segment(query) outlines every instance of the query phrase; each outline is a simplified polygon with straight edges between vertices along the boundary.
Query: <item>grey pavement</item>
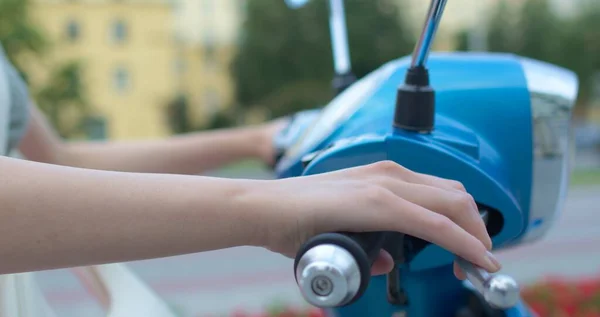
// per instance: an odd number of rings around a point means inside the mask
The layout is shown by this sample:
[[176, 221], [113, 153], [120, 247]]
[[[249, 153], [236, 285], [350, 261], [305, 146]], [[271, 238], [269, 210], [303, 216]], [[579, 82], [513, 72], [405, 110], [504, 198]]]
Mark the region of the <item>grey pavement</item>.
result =
[[[280, 302], [295, 306], [306, 306], [296, 288], [292, 272], [292, 260], [262, 249], [246, 247], [154, 260], [135, 262], [127, 264], [162, 297], [182, 311], [185, 316], [225, 316], [240, 308], [250, 311], [258, 311], [266, 306]], [[549, 276], [564, 276], [576, 278], [600, 273], [600, 187], [571, 189], [565, 210], [549, 235], [541, 241], [514, 249], [497, 253], [504, 266], [504, 272], [513, 276], [524, 285]], [[60, 316], [102, 316], [102, 312], [74, 277], [66, 269], [38, 273], [38, 279], [47, 297]]]

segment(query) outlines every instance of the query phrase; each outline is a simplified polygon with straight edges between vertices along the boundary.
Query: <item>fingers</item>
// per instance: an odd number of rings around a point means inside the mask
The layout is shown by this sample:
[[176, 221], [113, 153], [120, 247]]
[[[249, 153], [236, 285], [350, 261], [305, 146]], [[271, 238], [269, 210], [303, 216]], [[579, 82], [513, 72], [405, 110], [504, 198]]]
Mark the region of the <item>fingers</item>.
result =
[[378, 256], [374, 262], [371, 268], [371, 274], [374, 275], [381, 275], [389, 273], [394, 267], [394, 263], [393, 259], [389, 253], [387, 251], [381, 250]]
[[432, 186], [434, 187], [443, 188], [448, 190], [466, 192], [464, 185], [461, 182], [453, 180], [441, 178], [436, 176], [420, 173], [413, 171], [404, 167], [399, 164], [392, 161], [381, 161], [369, 165], [366, 167], [374, 170], [376, 174], [383, 174], [397, 179], [401, 179], [407, 182]]
[[459, 191], [452, 191], [426, 185], [408, 183], [396, 180], [389, 177], [381, 177], [378, 182], [383, 186], [388, 188], [398, 196], [427, 209], [446, 216], [468, 232], [476, 237], [485, 245], [488, 250], [491, 250], [492, 243], [483, 221], [475, 204], [472, 196], [465, 192]]
[[464, 280], [467, 278], [466, 275], [459, 266], [457, 262], [454, 262], [453, 266], [453, 270], [456, 277], [460, 280]]
[[382, 161], [366, 167], [370, 176], [381, 185], [391, 191], [398, 196], [449, 218], [481, 241], [488, 250], [492, 250], [492, 242], [473, 197], [467, 193], [462, 183], [429, 175], [417, 173], [407, 169], [392, 161]]
[[[491, 241], [472, 197], [466, 193], [464, 186], [458, 182], [427, 175], [415, 173], [391, 161], [382, 161], [365, 167], [352, 170], [351, 174], [378, 186], [380, 190], [371, 190], [368, 196], [368, 206], [385, 209], [385, 212], [377, 217], [373, 214], [368, 215], [370, 219], [363, 219], [359, 229], [364, 229], [365, 223], [376, 221], [381, 226], [388, 226], [390, 231], [396, 231], [420, 238], [440, 246], [490, 272], [495, 272], [500, 269], [500, 265], [493, 255], [487, 250], [491, 248]], [[465, 277], [458, 267], [456, 271], [458, 277]]]
[[425, 240], [437, 245], [483, 268], [492, 273], [497, 272], [500, 268], [500, 264], [480, 240], [466, 231], [447, 217], [429, 210], [406, 200], [397, 199], [391, 206], [389, 222], [391, 222], [392, 230], [405, 233]]

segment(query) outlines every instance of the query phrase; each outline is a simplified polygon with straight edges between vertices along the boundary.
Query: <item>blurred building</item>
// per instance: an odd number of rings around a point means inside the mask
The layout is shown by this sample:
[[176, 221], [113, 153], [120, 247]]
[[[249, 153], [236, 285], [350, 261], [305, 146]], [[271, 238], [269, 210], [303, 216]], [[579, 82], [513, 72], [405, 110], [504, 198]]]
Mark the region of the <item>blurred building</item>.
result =
[[170, 134], [165, 113], [166, 106], [176, 93], [177, 75], [176, 67], [177, 59], [173, 28], [172, 4], [167, 0], [33, 0], [32, 11], [34, 18], [45, 30], [53, 45], [50, 55], [42, 69], [47, 70], [67, 60], [81, 60], [84, 66], [81, 80], [84, 84], [90, 98], [96, 117], [93, 128], [92, 137], [121, 139], [158, 137]]
[[215, 114], [234, 103], [233, 96], [233, 84], [231, 79], [229, 66], [236, 50], [239, 31], [244, 19], [244, 12], [245, 0], [176, 0], [175, 17], [175, 30], [180, 57], [179, 64], [182, 80], [182, 92], [188, 97], [189, 113], [194, 125], [201, 125], [207, 123]]
[[161, 137], [171, 134], [168, 112], [169, 105], [180, 96], [186, 96], [187, 103], [186, 114], [192, 126], [199, 126], [208, 122], [214, 114], [233, 103], [233, 90], [229, 72], [229, 64], [235, 50], [239, 27], [243, 19], [244, 0], [32, 0], [32, 18], [45, 30], [54, 46], [44, 64], [34, 66], [32, 77], [42, 80], [49, 70], [66, 61], [79, 60], [83, 62], [82, 80], [90, 98], [95, 115], [90, 127], [94, 138], [128, 139]]

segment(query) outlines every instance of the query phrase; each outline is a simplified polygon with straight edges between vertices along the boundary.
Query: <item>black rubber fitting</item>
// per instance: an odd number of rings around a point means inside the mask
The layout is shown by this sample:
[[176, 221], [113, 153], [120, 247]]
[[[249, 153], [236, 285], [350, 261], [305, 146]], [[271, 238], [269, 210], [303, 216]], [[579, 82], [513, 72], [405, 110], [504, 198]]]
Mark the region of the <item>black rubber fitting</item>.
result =
[[405, 84], [398, 88], [396, 103], [396, 107], [394, 117], [394, 127], [414, 132], [428, 132], [433, 131], [435, 115], [435, 92], [429, 84], [429, 75], [427, 69], [423, 67], [417, 67], [408, 69], [405, 80]]

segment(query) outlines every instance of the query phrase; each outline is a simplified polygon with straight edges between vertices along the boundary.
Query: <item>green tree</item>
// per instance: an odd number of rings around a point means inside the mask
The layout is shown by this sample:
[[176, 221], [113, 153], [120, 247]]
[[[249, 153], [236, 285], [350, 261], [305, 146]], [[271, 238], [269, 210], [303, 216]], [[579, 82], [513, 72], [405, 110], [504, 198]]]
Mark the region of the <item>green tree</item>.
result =
[[189, 105], [188, 98], [185, 94], [180, 94], [175, 97], [171, 102], [169, 102], [166, 108], [167, 110], [167, 116], [169, 120], [169, 124], [172, 132], [177, 134], [190, 132], [192, 128], [189, 119]]
[[[485, 43], [487, 50], [495, 52], [516, 52], [516, 33], [517, 27], [515, 26], [514, 11], [506, 0], [500, 0], [493, 6], [487, 25], [473, 25], [474, 28], [485, 27]], [[470, 50], [470, 45], [469, 45], [472, 29], [466, 29], [459, 32], [456, 36], [456, 45], [455, 49], [459, 51], [466, 51]]]
[[[578, 105], [580, 111], [585, 111], [592, 97], [594, 77], [600, 69], [600, 44], [597, 40], [600, 36], [600, 3], [593, 1], [582, 3], [577, 14], [570, 17], [558, 16], [550, 4], [549, 0], [526, 0], [517, 11], [506, 0], [502, 0], [495, 6], [487, 26], [487, 45], [489, 51], [500, 52], [507, 52], [552, 63], [574, 71], [578, 76], [580, 83], [580, 91]], [[457, 34], [457, 50], [468, 50], [468, 32], [464, 31]]]
[[[312, 1], [301, 9], [291, 10], [281, 1], [248, 0], [246, 7], [247, 13], [239, 50], [232, 64], [232, 72], [236, 88], [236, 98], [242, 109], [265, 107], [272, 116], [279, 116], [303, 109], [321, 106], [333, 96], [331, 81], [334, 74], [328, 20], [329, 10], [327, 1]], [[397, 1], [387, 0], [345, 0], [351, 60], [354, 73], [360, 78], [388, 61], [410, 53], [414, 42], [411, 31], [403, 25]]]
[[527, 0], [523, 6], [519, 15], [519, 22], [515, 31], [518, 36], [516, 42], [515, 53], [524, 56], [541, 60], [561, 66], [574, 71], [579, 78], [580, 88], [578, 103], [579, 111], [585, 111], [591, 100], [593, 77], [600, 69], [600, 47], [597, 40], [600, 36], [600, 4], [595, 1], [580, 4], [578, 13], [571, 17], [560, 17], [552, 10], [549, 0]]
[[564, 28], [564, 21], [558, 18], [552, 9], [548, 0], [528, 0], [524, 4], [519, 15], [519, 20], [516, 26], [516, 52], [520, 55], [553, 63], [560, 62], [563, 46], [561, 40], [565, 37]]
[[497, 4], [490, 19], [487, 29], [488, 34], [486, 38], [488, 50], [499, 52], [510, 52], [514, 50], [515, 46], [515, 36], [514, 38], [515, 30], [514, 21], [509, 17], [514, 16], [509, 4], [508, 4], [506, 0], [500, 0]]
[[[90, 108], [85, 88], [81, 80], [82, 72], [82, 64], [78, 61], [67, 61], [50, 70], [48, 82], [40, 83], [39, 87], [29, 86], [32, 93], [43, 112], [48, 116], [50, 121], [64, 138], [83, 133], [83, 125], [89, 113]], [[0, 0], [0, 40], [9, 60], [14, 64], [24, 79], [28, 82], [28, 68], [22, 57], [32, 57], [36, 59], [43, 59], [48, 50], [52, 48], [52, 44], [38, 25], [33, 22], [29, 15], [31, 4], [30, 0]]]
[[8, 58], [15, 66], [25, 79], [27, 78], [23, 65], [19, 62], [18, 57], [27, 54], [32, 54], [39, 57], [43, 54], [48, 47], [48, 43], [42, 31], [31, 22], [28, 13], [30, 5], [30, 0], [0, 0], [0, 40]]
[[81, 63], [77, 61], [70, 61], [53, 69], [50, 76], [51, 80], [38, 91], [35, 96], [39, 107], [48, 117], [61, 136], [66, 137], [70, 137], [84, 133], [84, 123], [90, 111], [89, 104], [86, 91], [81, 81], [82, 67]]
[[592, 1], [580, 7], [579, 13], [566, 27], [567, 34], [561, 44], [564, 48], [561, 64], [573, 70], [579, 75], [580, 83], [580, 102], [586, 105], [593, 101], [593, 98], [598, 99], [598, 88], [597, 75], [600, 71], [600, 44], [598, 40], [600, 37], [600, 2]]

